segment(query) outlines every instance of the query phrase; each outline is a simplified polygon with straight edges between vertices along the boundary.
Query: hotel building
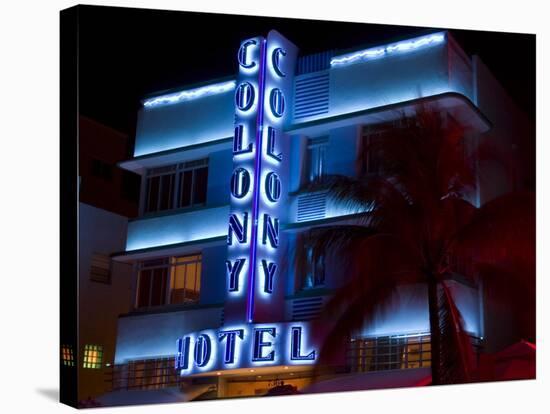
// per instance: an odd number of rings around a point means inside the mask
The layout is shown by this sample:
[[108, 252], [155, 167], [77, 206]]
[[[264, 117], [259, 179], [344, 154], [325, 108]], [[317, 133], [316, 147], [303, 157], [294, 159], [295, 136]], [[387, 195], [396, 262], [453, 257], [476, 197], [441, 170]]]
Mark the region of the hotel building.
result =
[[[282, 35], [272, 30], [266, 37], [246, 39], [234, 48], [240, 71], [234, 76], [179, 88], [144, 98], [138, 116], [134, 156], [118, 166], [142, 176], [138, 217], [129, 221], [125, 249], [111, 259], [134, 266], [135, 283], [132, 294], [133, 310], [119, 317], [113, 373], [113, 390], [142, 390], [153, 401], [160, 401], [159, 390], [176, 390], [177, 400], [262, 395], [274, 389], [305, 390], [312, 386], [312, 374], [325, 333], [316, 331], [312, 325], [333, 293], [347, 281], [335, 263], [309, 260], [305, 271], [299, 273], [292, 259], [299, 249], [310, 250], [303, 235], [316, 227], [350, 223], [369, 211], [352, 211], [334, 203], [325, 191], [307, 191], [308, 185], [323, 176], [373, 174], [378, 172], [375, 156], [362, 166], [356, 164], [359, 149], [375, 135], [396, 127], [421, 104], [464, 127], [473, 146], [488, 139], [504, 153], [512, 154], [521, 139], [532, 139], [527, 121], [478, 56], [467, 56], [449, 32], [435, 32], [372, 47], [305, 55]], [[364, 388], [375, 388], [390, 376], [390, 384], [417, 385], [430, 376], [430, 343], [427, 296], [425, 286], [402, 286], [395, 306], [342, 346], [342, 355], [323, 379], [361, 372]], [[509, 343], [506, 334], [514, 328], [501, 329], [506, 315], [492, 313], [481, 284], [467, 284], [458, 276], [449, 283], [468, 331], [481, 350], [496, 351]], [[520, 188], [524, 179], [520, 164], [509, 167], [504, 175], [497, 164], [480, 160], [477, 164], [478, 187], [468, 198], [477, 206], [505, 192]]]

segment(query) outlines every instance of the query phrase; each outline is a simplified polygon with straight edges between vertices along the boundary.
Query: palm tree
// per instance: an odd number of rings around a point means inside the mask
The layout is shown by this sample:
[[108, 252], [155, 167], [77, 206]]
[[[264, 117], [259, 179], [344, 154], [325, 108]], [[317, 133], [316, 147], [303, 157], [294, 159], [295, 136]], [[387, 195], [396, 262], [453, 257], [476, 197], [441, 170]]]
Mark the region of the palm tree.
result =
[[[413, 118], [402, 117], [401, 125], [363, 145], [357, 160], [359, 171], [376, 154], [383, 174], [359, 174], [358, 178], [331, 176], [313, 184], [308, 190], [328, 189], [330, 199], [355, 211], [368, 211], [352, 225], [338, 225], [316, 228], [311, 241], [313, 259], [334, 255], [343, 265], [341, 272], [347, 272], [349, 282], [335, 293], [325, 308], [320, 323], [331, 328], [321, 351], [321, 364], [341, 347], [342, 340], [374, 320], [376, 312], [384, 312], [398, 287], [405, 284], [420, 283], [427, 287], [432, 357], [432, 384], [466, 382], [474, 379], [474, 356], [470, 339], [446, 281], [459, 263], [472, 263], [462, 275], [475, 284], [482, 276], [504, 291], [530, 288], [521, 305], [530, 310], [526, 319], [534, 320], [534, 195], [529, 193], [508, 194], [477, 208], [470, 200], [476, 189], [476, 169], [474, 160], [481, 154], [466, 137], [468, 132], [450, 118], [445, 118], [436, 110], [418, 107]], [[304, 255], [297, 252], [299, 265], [304, 265]]]

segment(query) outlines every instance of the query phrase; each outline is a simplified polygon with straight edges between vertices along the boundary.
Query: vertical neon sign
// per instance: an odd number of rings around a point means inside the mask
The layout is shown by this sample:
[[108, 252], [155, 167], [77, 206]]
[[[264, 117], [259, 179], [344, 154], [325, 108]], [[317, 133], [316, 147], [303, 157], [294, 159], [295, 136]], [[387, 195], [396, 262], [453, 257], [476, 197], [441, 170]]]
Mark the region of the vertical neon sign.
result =
[[239, 74], [235, 91], [235, 123], [233, 143], [233, 172], [230, 178], [231, 209], [228, 221], [226, 273], [227, 296], [225, 306], [224, 327], [215, 332], [209, 330], [188, 334], [178, 340], [175, 367], [183, 375], [202, 373], [216, 369], [230, 369], [272, 365], [311, 364], [315, 362], [316, 352], [314, 344], [310, 343], [308, 324], [296, 322], [281, 323], [284, 309], [284, 281], [280, 275], [279, 249], [284, 242], [280, 229], [281, 214], [285, 211], [281, 206], [285, 197], [283, 185], [286, 168], [285, 150], [288, 146], [283, 131], [292, 98], [292, 87], [297, 48], [277, 32], [271, 31], [266, 38], [256, 37], [243, 41], [238, 51]]
[[235, 95], [235, 124], [233, 144], [233, 158], [234, 170], [231, 177], [231, 209], [228, 228], [228, 255], [226, 263], [227, 285], [226, 320], [233, 322], [251, 322], [266, 321], [274, 311], [265, 312], [266, 306], [274, 307], [274, 299], [282, 290], [282, 281], [278, 284], [280, 233], [279, 205], [283, 192], [281, 174], [282, 165], [285, 161], [283, 151], [283, 126], [288, 118], [287, 114], [292, 94], [292, 83], [298, 48], [276, 31], [271, 31], [266, 38], [256, 37], [242, 41], [237, 54], [239, 72]]

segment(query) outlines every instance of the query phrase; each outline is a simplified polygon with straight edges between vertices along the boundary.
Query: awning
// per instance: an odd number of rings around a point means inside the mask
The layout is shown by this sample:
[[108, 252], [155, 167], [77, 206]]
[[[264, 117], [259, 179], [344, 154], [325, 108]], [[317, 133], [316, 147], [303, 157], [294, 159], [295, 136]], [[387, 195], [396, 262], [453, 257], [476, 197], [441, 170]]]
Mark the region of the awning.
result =
[[425, 386], [431, 384], [431, 368], [416, 368], [410, 369], [379, 371], [341, 375], [337, 377], [322, 381], [317, 382], [301, 390], [302, 393], [314, 393], [335, 392], [393, 388], [406, 387]]
[[144, 389], [132, 390], [119, 390], [110, 392], [98, 397], [94, 401], [100, 406], [136, 405], [147, 404], [153, 404], [183, 402], [190, 401], [209, 391], [212, 384], [201, 384], [199, 385], [193, 385], [186, 387], [184, 391], [178, 387], [172, 387], [148, 390]]

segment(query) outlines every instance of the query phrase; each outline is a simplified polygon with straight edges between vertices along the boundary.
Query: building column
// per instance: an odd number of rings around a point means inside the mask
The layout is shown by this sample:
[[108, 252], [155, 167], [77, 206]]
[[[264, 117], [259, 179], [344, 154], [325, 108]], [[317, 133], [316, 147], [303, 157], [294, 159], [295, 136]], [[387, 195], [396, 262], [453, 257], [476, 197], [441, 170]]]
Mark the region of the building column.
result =
[[222, 398], [225, 397], [226, 393], [226, 387], [227, 379], [221, 376], [218, 376], [217, 379], [217, 396], [218, 398]]

